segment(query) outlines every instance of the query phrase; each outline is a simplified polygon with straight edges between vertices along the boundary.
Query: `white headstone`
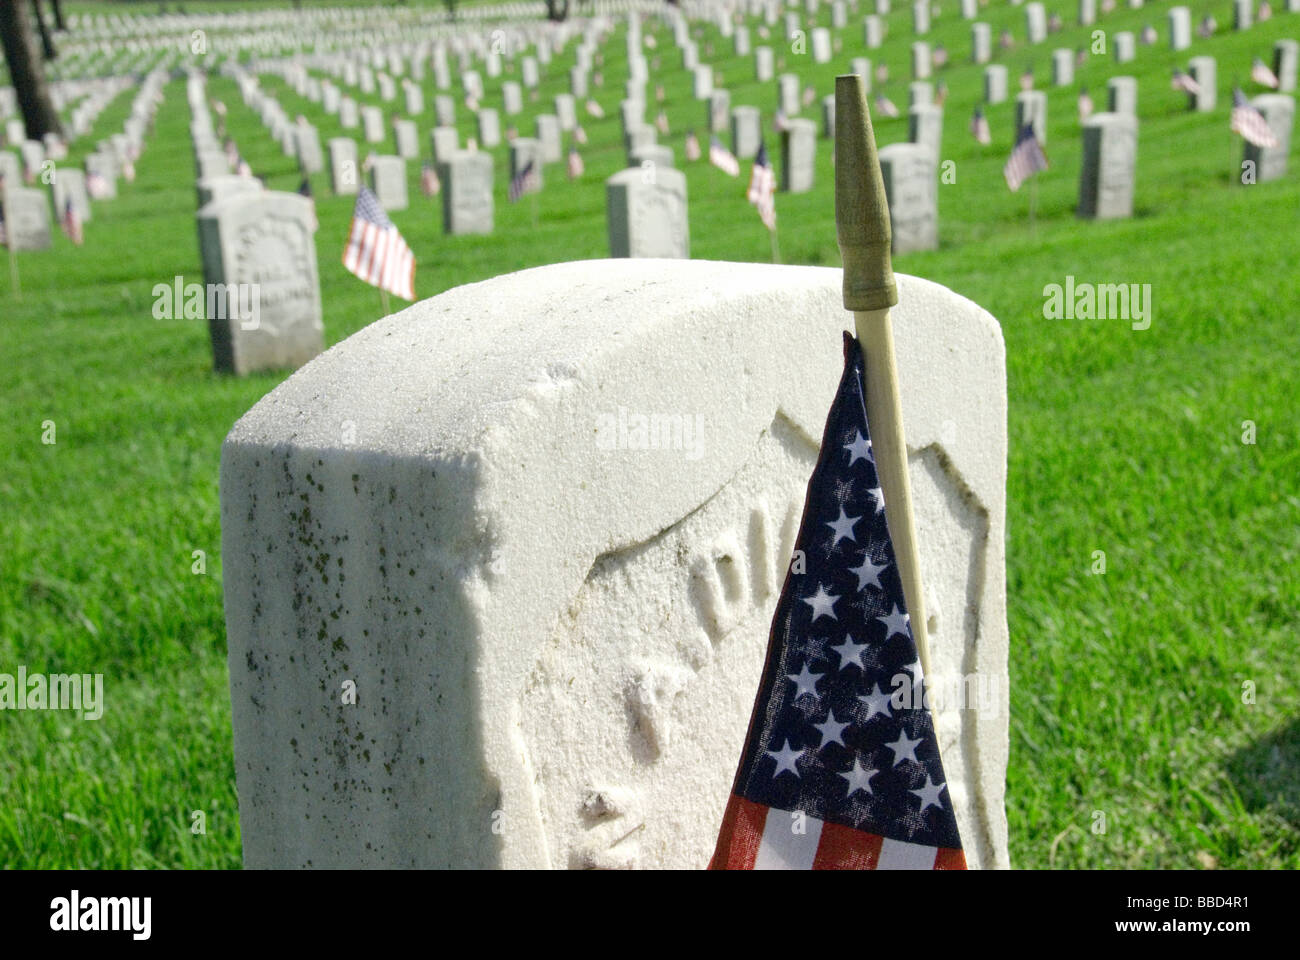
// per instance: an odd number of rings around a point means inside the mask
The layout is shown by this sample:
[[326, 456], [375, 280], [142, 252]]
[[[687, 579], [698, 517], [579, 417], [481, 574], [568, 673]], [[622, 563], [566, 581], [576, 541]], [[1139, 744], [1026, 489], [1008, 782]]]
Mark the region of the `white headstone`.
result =
[[1105, 112], [1093, 114], [1083, 122], [1082, 138], [1083, 158], [1081, 171], [1078, 213], [1081, 217], [1095, 219], [1125, 218], [1132, 216], [1137, 149], [1137, 120], [1133, 114]]
[[50, 216], [50, 199], [43, 190], [30, 189], [17, 184], [6, 183], [5, 189], [0, 198], [6, 230], [6, 243], [11, 251], [29, 251], [49, 249], [52, 245], [52, 236]]
[[233, 194], [203, 207], [197, 213], [203, 267], [208, 295], [208, 317], [215, 369], [240, 375], [261, 370], [298, 368], [323, 350], [321, 302], [313, 231], [315, 222], [312, 200], [296, 193], [260, 191]]
[[1262, 148], [1245, 141], [1243, 159], [1254, 164], [1256, 182], [1262, 182], [1280, 179], [1286, 175], [1295, 114], [1295, 101], [1293, 96], [1286, 94], [1265, 94], [1254, 97], [1251, 102], [1263, 115], [1277, 142], [1277, 147]]
[[493, 165], [491, 154], [481, 151], [471, 152], [463, 151], [454, 153], [437, 166], [442, 185], [443, 227], [445, 234], [491, 234], [494, 226]]
[[780, 179], [780, 190], [796, 193], [806, 192], [812, 189], [814, 180], [816, 141], [816, 126], [813, 121], [797, 117], [788, 119], [786, 129], [780, 133], [781, 143], [782, 165]]
[[624, 169], [606, 180], [608, 231], [611, 257], [689, 258], [689, 235], [686, 179], [684, 173], [671, 167], [653, 165]]
[[[454, 289], [366, 327], [271, 392], [234, 426], [223, 447], [221, 479], [223, 555], [235, 762], [246, 867], [700, 867], [712, 853], [763, 665], [768, 635], [826, 415], [843, 367], [837, 336], [846, 326], [839, 269], [690, 261], [625, 260], [557, 264]], [[1006, 445], [1005, 347], [996, 321], [978, 306], [937, 284], [900, 274], [893, 316], [935, 675], [986, 678], [997, 693], [986, 710], [941, 706], [934, 721], [970, 866], [1008, 866], [1004, 792], [1008, 737], [1004, 546]], [[652, 415], [669, 430], [667, 449], [644, 442]], [[355, 703], [340, 703], [343, 680], [356, 689]]]
[[381, 207], [386, 211], [399, 211], [407, 209], [409, 203], [406, 174], [406, 162], [401, 156], [376, 155], [369, 158], [369, 171], [370, 185]]
[[1209, 112], [1215, 109], [1217, 102], [1217, 74], [1215, 58], [1207, 56], [1199, 56], [1189, 59], [1188, 71], [1193, 80], [1197, 83], [1200, 91], [1196, 94], [1189, 94], [1189, 107], [1198, 112]]
[[331, 185], [335, 195], [354, 195], [358, 192], [359, 177], [357, 160], [358, 156], [356, 142], [350, 138], [340, 137], [331, 139], [327, 142]]

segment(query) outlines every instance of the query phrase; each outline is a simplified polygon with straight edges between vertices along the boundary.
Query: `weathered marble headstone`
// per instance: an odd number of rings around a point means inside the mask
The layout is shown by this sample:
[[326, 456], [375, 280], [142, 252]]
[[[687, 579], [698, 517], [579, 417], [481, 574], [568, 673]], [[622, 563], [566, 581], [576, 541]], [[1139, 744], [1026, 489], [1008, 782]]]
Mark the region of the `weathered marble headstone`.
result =
[[796, 117], [788, 120], [786, 129], [780, 133], [782, 161], [780, 180], [780, 190], [787, 192], [798, 193], [810, 191], [814, 183], [816, 139], [816, 126], [813, 121]]
[[931, 103], [912, 106], [909, 110], [909, 142], [924, 146], [929, 149], [937, 169], [941, 151], [943, 124], [943, 108]]
[[393, 121], [393, 127], [395, 150], [396, 155], [405, 159], [416, 159], [419, 155], [419, 147], [417, 126], [414, 121], [399, 118]]
[[315, 127], [305, 123], [301, 123], [294, 126], [294, 134], [296, 139], [295, 152], [298, 158], [301, 171], [306, 174], [316, 173], [324, 168], [324, 160], [319, 135]]
[[1199, 93], [1188, 95], [1190, 108], [1199, 112], [1209, 112], [1215, 109], [1217, 101], [1217, 91], [1216, 62], [1213, 57], [1199, 56], [1189, 59], [1188, 72], [1199, 88]]
[[836, 126], [836, 99], [834, 93], [821, 98], [822, 116], [821, 138], [826, 139], [834, 139]]
[[575, 99], [572, 94], [563, 93], [555, 95], [554, 100], [555, 117], [557, 117], [560, 129], [567, 132], [573, 131], [577, 125], [577, 112]]
[[561, 134], [558, 118], [552, 114], [543, 114], [537, 116], [535, 120], [535, 128], [536, 138], [540, 146], [541, 157], [544, 163], [555, 163], [563, 159], [563, 154]]
[[404, 86], [405, 112], [411, 116], [418, 116], [424, 113], [425, 106], [422, 88], [416, 83], [407, 82]]
[[777, 100], [777, 107], [788, 117], [792, 117], [801, 110], [801, 94], [798, 76], [785, 72], [778, 77]]
[[851, 72], [859, 76], [862, 80], [865, 93], [870, 93], [872, 88], [872, 64], [869, 58], [861, 57], [851, 59]]
[[992, 58], [992, 29], [988, 23], [978, 22], [972, 25], [972, 61], [976, 64], [985, 64]]
[[1114, 76], [1107, 81], [1109, 112], [1122, 113], [1136, 116], [1137, 106], [1137, 79], [1131, 76]]
[[1186, 49], [1191, 45], [1192, 31], [1191, 10], [1185, 6], [1171, 7], [1168, 13], [1170, 44], [1171, 50], [1178, 51]]
[[1256, 182], [1262, 182], [1280, 179], [1286, 174], [1293, 129], [1295, 110], [1295, 98], [1287, 94], [1264, 94], [1252, 98], [1251, 103], [1262, 113], [1278, 143], [1276, 147], [1262, 148], [1245, 141], [1243, 159], [1254, 164]]
[[433, 162], [436, 164], [448, 158], [460, 150], [457, 128], [452, 127], [437, 126], [430, 131], [430, 149]]
[[1126, 63], [1134, 60], [1136, 53], [1136, 37], [1131, 31], [1119, 31], [1114, 34], [1112, 39], [1115, 61], [1119, 63]]
[[508, 81], [502, 85], [503, 103], [503, 108], [506, 115], [511, 116], [521, 113], [523, 108], [523, 100], [522, 89], [518, 83]]
[[587, 97], [589, 92], [588, 79], [588, 74], [586, 70], [580, 67], [574, 66], [570, 72], [570, 91], [572, 95], [579, 98], [583, 98]]
[[650, 168], [631, 168], [618, 172], [606, 180], [608, 231], [611, 257], [650, 257], [689, 258], [689, 235], [685, 173], [669, 167], [655, 166]]
[[756, 155], [762, 139], [761, 116], [759, 109], [752, 106], [737, 106], [732, 109], [731, 122], [731, 142], [733, 155], [740, 159], [750, 158]]
[[911, 44], [911, 74], [914, 79], [921, 80], [929, 78], [932, 72], [932, 55], [930, 45], [922, 41], [918, 41]]
[[1277, 92], [1284, 93], [1290, 93], [1295, 91], [1297, 86], [1297, 67], [1300, 56], [1300, 46], [1295, 39], [1281, 39], [1275, 42], [1274, 48], [1273, 71], [1279, 82]]
[[8, 150], [0, 149], [0, 183], [10, 185], [22, 183], [22, 176], [21, 165], [17, 156]]
[[[111, 199], [117, 197], [117, 181], [119, 170], [116, 160], [109, 154], [100, 152], [87, 155], [83, 161], [84, 170], [88, 179], [93, 175], [97, 174], [101, 179], [104, 199]], [[220, 167], [215, 169], [215, 173], [226, 173], [230, 169], [224, 160], [224, 154], [219, 154], [222, 158], [222, 163]], [[201, 163], [198, 175], [203, 176], [206, 172]]]
[[1038, 44], [1043, 42], [1047, 35], [1047, 20], [1045, 8], [1042, 2], [1028, 2], [1025, 7], [1026, 32], [1027, 42], [1031, 44]]
[[42, 190], [27, 188], [17, 184], [7, 184], [0, 200], [2, 205], [6, 230], [6, 245], [13, 251], [32, 251], [48, 249], [52, 246], [52, 237], [49, 196]]
[[435, 99], [435, 121], [438, 126], [454, 126], [456, 110], [455, 101], [450, 95], [437, 95]]
[[373, 144], [381, 143], [385, 139], [384, 130], [383, 114], [379, 108], [371, 106], [361, 107], [363, 134], [366, 141]]
[[821, 64], [828, 63], [833, 55], [830, 31], [825, 28], [814, 28], [811, 33], [811, 52], [815, 63]]
[[331, 184], [333, 192], [337, 195], [354, 195], [358, 192], [359, 174], [358, 176], [357, 145], [351, 138], [340, 137], [330, 139], [327, 143]]
[[358, 104], [354, 99], [345, 96], [340, 100], [339, 109], [339, 124], [345, 129], [355, 129], [360, 125]]
[[497, 147], [501, 142], [501, 132], [499, 116], [496, 110], [491, 108], [481, 108], [477, 115], [478, 142], [485, 148], [491, 149]]
[[1006, 66], [1001, 64], [992, 64], [985, 67], [984, 76], [985, 102], [989, 104], [996, 104], [1004, 102], [1007, 98], [1008, 86], [1008, 76]]
[[1014, 136], [1018, 136], [1020, 130], [1027, 124], [1032, 124], [1037, 139], [1041, 145], [1046, 146], [1047, 114], [1047, 94], [1043, 91], [1031, 90], [1018, 93], [1016, 97], [1014, 114], [1015, 120]]
[[751, 40], [748, 28], [744, 26], [738, 26], [733, 35], [733, 52], [735, 56], [742, 57], [750, 55], [751, 49]]
[[770, 82], [774, 75], [774, 55], [771, 47], [761, 46], [755, 49], [754, 57], [756, 81], [763, 83]]
[[[224, 443], [221, 476], [222, 538], [235, 762], [245, 865], [250, 868], [411, 867], [701, 867], [712, 853], [763, 665], [767, 639], [826, 416], [843, 366], [838, 333], [847, 326], [839, 269], [676, 260], [561, 263], [454, 289], [366, 327], [271, 392], [238, 422]], [[1004, 787], [1009, 741], [1004, 546], [1007, 417], [1004, 346], [996, 320], [970, 301], [929, 281], [899, 274], [895, 334], [934, 675], [987, 681], [993, 695], [981, 710], [944, 702], [934, 717], [965, 852], [972, 867], [1008, 866]]]
[[882, 46], [884, 34], [884, 25], [880, 16], [875, 14], [864, 17], [864, 44], [869, 49], [876, 49]]
[[912, 8], [913, 33], [918, 36], [926, 35], [930, 29], [930, 0], [914, 0]]
[[675, 159], [672, 149], [668, 146], [655, 143], [638, 146], [628, 153], [628, 166], [643, 168], [648, 164], [653, 167], [675, 167]]
[[914, 106], [932, 104], [934, 100], [934, 92], [933, 85], [927, 81], [912, 81], [908, 87], [908, 103], [909, 109]]
[[1091, 25], [1096, 22], [1096, 0], [1079, 0], [1078, 7], [1078, 23], [1083, 26]]
[[240, 375], [256, 371], [299, 367], [319, 354], [324, 347], [320, 292], [313, 232], [315, 219], [312, 201], [295, 193], [264, 191], [235, 194], [202, 207], [197, 215], [209, 310], [208, 321], [216, 370]]
[[979, 5], [978, 0], [961, 0], [961, 15], [964, 20], [974, 20], [978, 15]]
[[409, 203], [406, 173], [406, 162], [401, 156], [375, 155], [369, 159], [369, 173], [370, 185], [381, 207], [386, 211], [399, 211], [407, 209]]
[[[89, 222], [92, 218], [92, 205], [87, 191], [84, 172], [74, 167], [66, 167], [60, 166], [50, 184], [54, 215], [61, 218], [69, 201], [81, 223]], [[9, 183], [18, 184], [17, 177]]]
[[693, 97], [697, 100], [707, 100], [713, 92], [713, 71], [711, 66], [702, 65], [695, 68], [693, 72]]
[[1233, 0], [1233, 14], [1234, 30], [1241, 31], [1251, 27], [1254, 19], [1254, 0]]
[[932, 152], [924, 144], [900, 143], [880, 148], [879, 155], [890, 211], [893, 253], [937, 249], [937, 170]]
[[1132, 113], [1103, 112], [1093, 114], [1083, 122], [1082, 137], [1083, 160], [1081, 169], [1078, 212], [1081, 217], [1096, 219], [1126, 218], [1132, 216], [1137, 152], [1137, 119]]
[[493, 166], [491, 154], [480, 151], [472, 152], [463, 151], [454, 153], [438, 165], [439, 176], [442, 184], [443, 228], [446, 234], [491, 234], [494, 227]]
[[1068, 86], [1074, 84], [1075, 52], [1067, 48], [1061, 48], [1053, 51], [1052, 58], [1052, 74], [1053, 84], [1057, 86]]
[[197, 207], [201, 208], [211, 203], [235, 194], [254, 192], [260, 192], [264, 189], [261, 182], [255, 178], [227, 174], [196, 179]]

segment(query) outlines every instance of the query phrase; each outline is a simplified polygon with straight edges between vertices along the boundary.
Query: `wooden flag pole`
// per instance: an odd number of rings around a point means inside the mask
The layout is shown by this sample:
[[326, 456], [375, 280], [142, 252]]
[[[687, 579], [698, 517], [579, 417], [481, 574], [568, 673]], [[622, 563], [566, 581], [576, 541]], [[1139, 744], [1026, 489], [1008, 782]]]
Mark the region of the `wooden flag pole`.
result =
[[381, 288], [381, 305], [384, 318], [391, 314], [389, 302], [389, 296], [386, 289]]
[[15, 250], [13, 245], [12, 238], [7, 237], [6, 240], [10, 268], [11, 282], [15, 299], [21, 301], [21, 290], [18, 264]]
[[865, 397], [874, 460], [885, 503], [885, 512], [899, 570], [911, 628], [924, 675], [930, 675], [930, 663], [924, 603], [914, 525], [903, 421], [889, 308], [899, 301], [891, 264], [891, 230], [888, 206], [862, 80], [857, 74], [836, 77], [836, 117], [835, 164], [837, 237], [844, 265], [843, 292], [845, 308], [854, 312], [856, 333], [864, 356]]

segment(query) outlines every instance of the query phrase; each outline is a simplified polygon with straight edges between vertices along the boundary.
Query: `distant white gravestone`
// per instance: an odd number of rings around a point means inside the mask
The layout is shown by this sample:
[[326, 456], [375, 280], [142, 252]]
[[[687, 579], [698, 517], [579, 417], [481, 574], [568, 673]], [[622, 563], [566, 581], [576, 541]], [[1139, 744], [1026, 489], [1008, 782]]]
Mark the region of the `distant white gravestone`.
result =
[[[839, 332], [848, 326], [838, 269], [692, 261], [621, 260], [556, 264], [457, 288], [363, 329], [278, 386], [237, 423], [223, 446], [221, 485], [226, 616], [244, 863], [250, 867], [705, 867], [713, 848], [761, 673], [768, 634], [828, 411], [842, 368]], [[935, 677], [983, 677], [988, 700], [942, 703], [935, 716], [949, 788], [971, 866], [1008, 866], [1004, 795], [1008, 740], [1004, 551], [1006, 412], [1004, 344], [996, 321], [978, 306], [931, 282], [901, 275], [893, 317]]]
[[240, 374], [262, 370], [295, 368], [314, 358], [323, 348], [323, 326], [318, 272], [313, 234], [315, 223], [312, 201], [296, 193], [264, 191], [233, 194], [204, 206], [197, 214], [203, 268], [208, 293], [209, 325], [216, 370]]

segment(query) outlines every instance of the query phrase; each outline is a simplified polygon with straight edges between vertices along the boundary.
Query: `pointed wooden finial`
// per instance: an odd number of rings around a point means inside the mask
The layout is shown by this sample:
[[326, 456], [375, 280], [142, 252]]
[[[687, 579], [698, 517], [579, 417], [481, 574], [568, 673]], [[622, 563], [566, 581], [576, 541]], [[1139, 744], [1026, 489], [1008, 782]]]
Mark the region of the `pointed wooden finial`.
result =
[[843, 292], [845, 309], [855, 311], [886, 309], [899, 302], [891, 261], [891, 231], [888, 205], [862, 79], [856, 74], [836, 77], [836, 114], [835, 159], [837, 236], [843, 263]]

